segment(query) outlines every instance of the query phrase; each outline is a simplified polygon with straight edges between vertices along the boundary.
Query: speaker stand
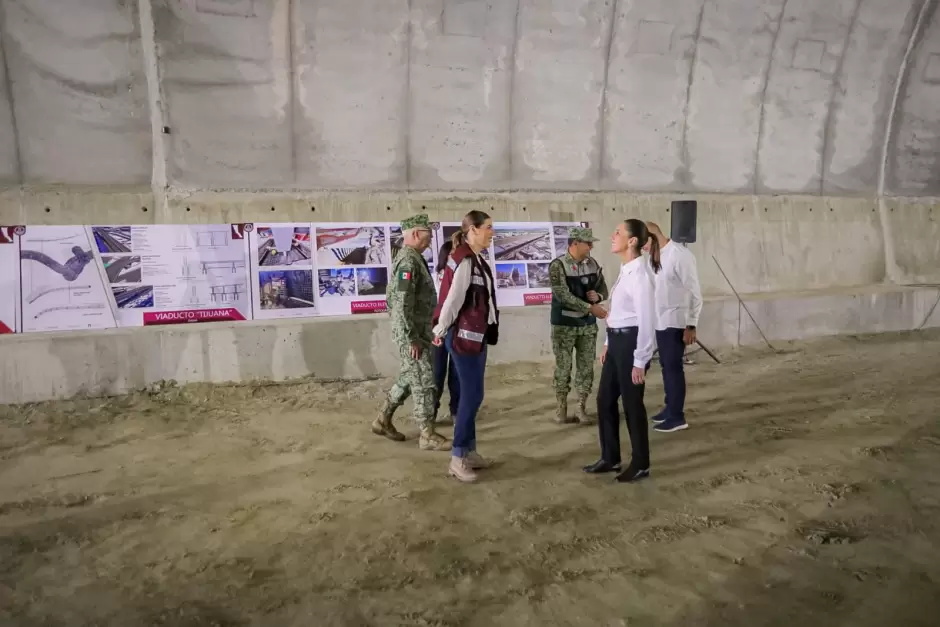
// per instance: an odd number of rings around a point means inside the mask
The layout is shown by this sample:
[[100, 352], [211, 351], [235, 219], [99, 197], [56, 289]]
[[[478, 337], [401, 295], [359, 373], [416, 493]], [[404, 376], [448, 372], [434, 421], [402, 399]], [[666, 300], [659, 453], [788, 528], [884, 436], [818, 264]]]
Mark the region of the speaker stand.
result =
[[[695, 343], [700, 347], [687, 354], [693, 354], [697, 351], [702, 350], [717, 364], [721, 364], [720, 360], [716, 356], [715, 354], [697, 339]], [[654, 358], [659, 351], [658, 348], [654, 350], [653, 356]], [[684, 359], [686, 355], [684, 352]]]

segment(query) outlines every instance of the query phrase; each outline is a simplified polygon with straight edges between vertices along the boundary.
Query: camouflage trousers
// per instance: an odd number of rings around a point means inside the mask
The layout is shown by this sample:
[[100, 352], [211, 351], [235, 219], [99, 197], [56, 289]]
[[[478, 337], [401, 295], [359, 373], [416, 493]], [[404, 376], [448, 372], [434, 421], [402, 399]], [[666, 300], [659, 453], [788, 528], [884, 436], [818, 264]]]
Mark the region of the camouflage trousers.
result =
[[580, 397], [584, 398], [591, 393], [594, 379], [594, 360], [596, 356], [596, 345], [598, 330], [598, 326], [593, 324], [588, 326], [572, 327], [557, 325], [552, 325], [552, 343], [555, 360], [554, 387], [557, 397], [565, 397], [569, 394], [572, 365], [572, 352], [575, 351], [575, 387]]
[[430, 428], [433, 424], [435, 417], [435, 402], [437, 390], [434, 378], [432, 352], [430, 348], [424, 349], [418, 359], [412, 358], [410, 354], [410, 343], [399, 347], [401, 360], [399, 374], [395, 382], [387, 394], [383, 414], [390, 417], [409, 397], [413, 397], [414, 408], [413, 416], [420, 429]]

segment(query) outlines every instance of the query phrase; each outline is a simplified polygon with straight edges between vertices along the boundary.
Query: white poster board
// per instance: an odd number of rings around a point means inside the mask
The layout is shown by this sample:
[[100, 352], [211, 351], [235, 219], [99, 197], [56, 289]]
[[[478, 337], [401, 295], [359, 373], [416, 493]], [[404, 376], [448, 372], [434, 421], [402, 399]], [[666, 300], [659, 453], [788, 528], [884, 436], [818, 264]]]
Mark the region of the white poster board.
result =
[[28, 226], [20, 239], [20, 261], [23, 332], [113, 328], [117, 325], [102, 269], [96, 261], [95, 248], [90, 227], [78, 226]]
[[253, 297], [253, 310], [255, 319], [277, 319], [315, 316], [318, 311], [314, 289], [315, 283], [314, 274], [312, 229], [310, 223], [256, 223], [250, 235], [251, 277]]
[[[501, 308], [508, 307], [548, 304], [551, 300], [551, 289], [548, 267], [552, 260], [566, 251], [568, 231], [571, 227], [578, 227], [580, 223], [523, 222], [519, 223], [497, 222], [494, 226], [494, 236], [490, 248], [483, 251], [482, 256], [489, 262], [496, 281], [497, 302]], [[456, 222], [442, 222], [436, 236], [438, 249], [461, 225]]]
[[214, 224], [206, 225], [93, 226], [92, 231], [96, 247], [96, 256], [103, 269], [119, 327], [199, 322], [251, 320], [251, 303], [248, 276], [248, 243], [244, 225]]
[[20, 314], [20, 301], [21, 297], [20, 282], [20, 266], [19, 262], [20, 248], [20, 235], [25, 231], [23, 226], [0, 226], [0, 334], [14, 333], [21, 329]]
[[361, 313], [375, 313], [387, 311], [386, 292], [391, 261], [391, 248], [388, 224], [336, 223], [322, 223], [314, 225], [315, 249], [314, 255], [316, 271], [315, 279], [319, 314], [324, 315], [341, 315]]

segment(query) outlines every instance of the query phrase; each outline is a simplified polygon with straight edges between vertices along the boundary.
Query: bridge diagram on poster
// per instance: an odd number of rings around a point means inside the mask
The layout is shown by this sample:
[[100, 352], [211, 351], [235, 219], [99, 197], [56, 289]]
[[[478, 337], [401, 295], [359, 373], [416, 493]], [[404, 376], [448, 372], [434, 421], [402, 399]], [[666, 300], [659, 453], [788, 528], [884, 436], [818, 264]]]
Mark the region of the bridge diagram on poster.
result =
[[251, 318], [247, 232], [251, 231], [251, 225], [214, 224], [210, 225], [146, 225], [92, 226], [97, 256], [107, 281], [111, 303], [120, 326], [133, 326], [198, 322], [243, 320]]
[[114, 328], [116, 323], [100, 265], [96, 263], [95, 248], [89, 226], [29, 226], [20, 238], [20, 286], [23, 332]]
[[20, 247], [20, 237], [26, 228], [20, 226], [0, 226], [0, 334], [7, 334], [21, 331], [20, 310], [20, 267], [19, 263]]
[[[496, 281], [497, 301], [500, 307], [507, 307], [546, 304], [552, 299], [548, 268], [551, 261], [565, 252], [570, 228], [580, 226], [578, 222], [563, 223], [537, 222], [525, 222], [519, 223], [499, 222], [494, 225], [494, 237], [490, 248], [483, 251], [482, 255], [490, 264]], [[438, 248], [460, 228], [460, 222], [442, 222], [436, 233], [436, 244]]]

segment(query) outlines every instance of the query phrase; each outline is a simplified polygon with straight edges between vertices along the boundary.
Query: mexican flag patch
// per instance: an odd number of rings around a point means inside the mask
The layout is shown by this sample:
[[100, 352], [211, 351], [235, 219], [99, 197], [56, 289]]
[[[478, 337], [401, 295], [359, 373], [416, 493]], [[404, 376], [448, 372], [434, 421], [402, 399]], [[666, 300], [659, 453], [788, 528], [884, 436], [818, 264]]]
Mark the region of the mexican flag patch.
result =
[[407, 281], [411, 279], [411, 273], [406, 271], [402, 271], [399, 276], [400, 280], [402, 280]]

